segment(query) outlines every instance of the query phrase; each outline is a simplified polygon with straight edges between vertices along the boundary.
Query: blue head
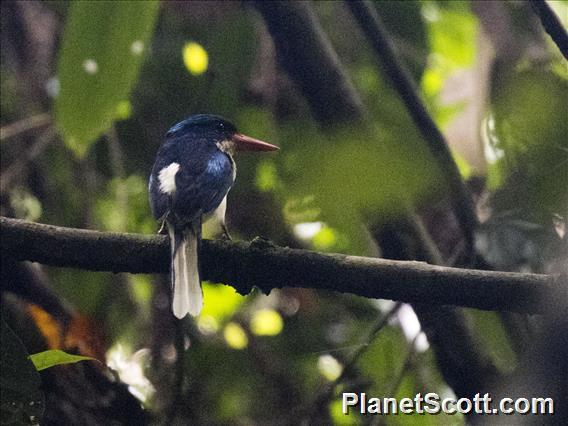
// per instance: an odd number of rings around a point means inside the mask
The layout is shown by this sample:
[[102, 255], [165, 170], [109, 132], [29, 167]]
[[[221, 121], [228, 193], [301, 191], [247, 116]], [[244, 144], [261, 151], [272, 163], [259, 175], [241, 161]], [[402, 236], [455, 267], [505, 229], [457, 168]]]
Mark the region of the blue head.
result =
[[166, 136], [168, 138], [184, 136], [190, 134], [198, 134], [213, 142], [228, 140], [237, 132], [235, 127], [232, 123], [217, 115], [203, 114], [196, 114], [176, 124], [169, 129]]
[[207, 143], [215, 144], [224, 150], [231, 152], [236, 151], [269, 151], [278, 150], [278, 147], [256, 139], [240, 134], [233, 123], [217, 115], [205, 114], [196, 114], [176, 124], [170, 128], [166, 135], [167, 139], [179, 138], [181, 137], [198, 138]]

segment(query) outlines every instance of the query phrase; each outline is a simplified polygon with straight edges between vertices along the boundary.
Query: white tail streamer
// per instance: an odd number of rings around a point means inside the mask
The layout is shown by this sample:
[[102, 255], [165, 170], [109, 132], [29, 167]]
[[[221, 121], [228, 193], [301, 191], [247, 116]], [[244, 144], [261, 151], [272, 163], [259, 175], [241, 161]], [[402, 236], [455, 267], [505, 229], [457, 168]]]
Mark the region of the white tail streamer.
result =
[[175, 232], [173, 225], [168, 227], [171, 243], [172, 256], [171, 277], [173, 296], [172, 308], [175, 316], [180, 319], [189, 314], [196, 317], [201, 311], [203, 304], [203, 297], [198, 268], [198, 237], [191, 227], [181, 232]]

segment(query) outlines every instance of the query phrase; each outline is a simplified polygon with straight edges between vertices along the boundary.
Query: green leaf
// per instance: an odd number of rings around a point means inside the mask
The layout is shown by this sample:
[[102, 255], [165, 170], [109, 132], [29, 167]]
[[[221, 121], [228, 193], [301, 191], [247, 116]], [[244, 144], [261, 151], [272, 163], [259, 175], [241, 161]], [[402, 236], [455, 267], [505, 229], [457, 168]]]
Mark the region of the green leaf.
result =
[[202, 315], [212, 317], [218, 322], [222, 322], [231, 317], [244, 301], [245, 297], [237, 293], [236, 290], [229, 286], [204, 282], [203, 285], [203, 291], [209, 303], [204, 306]]
[[98, 361], [96, 359], [89, 357], [69, 354], [63, 351], [59, 350], [47, 350], [45, 351], [30, 355], [29, 358], [33, 363], [37, 371], [39, 371], [58, 365], [74, 363], [81, 361], [90, 360]]
[[109, 128], [116, 116], [117, 107], [127, 99], [137, 79], [144, 52], [148, 50], [147, 45], [152, 33], [160, 2], [154, 1], [83, 1], [71, 3], [58, 63], [57, 75], [60, 85], [60, 92], [55, 103], [56, 121], [67, 145], [79, 156], [83, 156], [95, 139]]
[[375, 340], [372, 341], [369, 347], [361, 357], [358, 363], [358, 367], [361, 372], [373, 382], [369, 388], [368, 393], [374, 395], [383, 395], [394, 396], [389, 394], [393, 392], [394, 386], [398, 380], [404, 366], [405, 360], [405, 355], [400, 355], [406, 353], [408, 349], [408, 345], [404, 336], [400, 329], [389, 326], [383, 329]]
[[483, 347], [488, 348], [494, 362], [499, 370], [508, 374], [512, 372], [517, 365], [517, 359], [514, 351], [507, 331], [504, 327], [502, 318], [497, 313], [471, 310], [467, 314], [475, 328]]
[[0, 424], [23, 425], [39, 424], [44, 408], [45, 398], [40, 388], [41, 380], [33, 365], [28, 358], [28, 354], [24, 345], [2, 318], [1, 322], [0, 377]]

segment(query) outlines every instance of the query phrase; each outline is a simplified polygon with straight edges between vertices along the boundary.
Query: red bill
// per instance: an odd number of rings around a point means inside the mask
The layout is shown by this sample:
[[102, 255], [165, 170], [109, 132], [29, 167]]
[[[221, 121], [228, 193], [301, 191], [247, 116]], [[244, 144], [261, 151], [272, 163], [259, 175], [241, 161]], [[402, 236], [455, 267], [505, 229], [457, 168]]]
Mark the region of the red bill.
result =
[[239, 133], [235, 133], [232, 137], [236, 151], [274, 151], [279, 150], [279, 147], [257, 139]]

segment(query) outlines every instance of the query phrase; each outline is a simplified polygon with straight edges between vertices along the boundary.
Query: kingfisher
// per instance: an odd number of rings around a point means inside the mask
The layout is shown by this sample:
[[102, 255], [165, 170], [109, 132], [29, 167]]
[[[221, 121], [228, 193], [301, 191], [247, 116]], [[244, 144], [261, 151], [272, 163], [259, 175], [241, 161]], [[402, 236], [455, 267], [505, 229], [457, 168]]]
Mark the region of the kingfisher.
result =
[[170, 274], [172, 293], [172, 307], [174, 315], [180, 319], [188, 315], [198, 316], [204, 304], [199, 271], [198, 252], [201, 239], [202, 222], [210, 218], [215, 218], [220, 224], [225, 236], [230, 239], [225, 220], [227, 195], [236, 178], [236, 166], [233, 157], [236, 151], [274, 151], [280, 149], [276, 146], [239, 133], [233, 123], [219, 116], [208, 114], [193, 115], [171, 127], [167, 133], [165, 140], [158, 151], [149, 180], [149, 191], [151, 208], [154, 216], [161, 224], [161, 228], [166, 227], [170, 238], [171, 256]]

